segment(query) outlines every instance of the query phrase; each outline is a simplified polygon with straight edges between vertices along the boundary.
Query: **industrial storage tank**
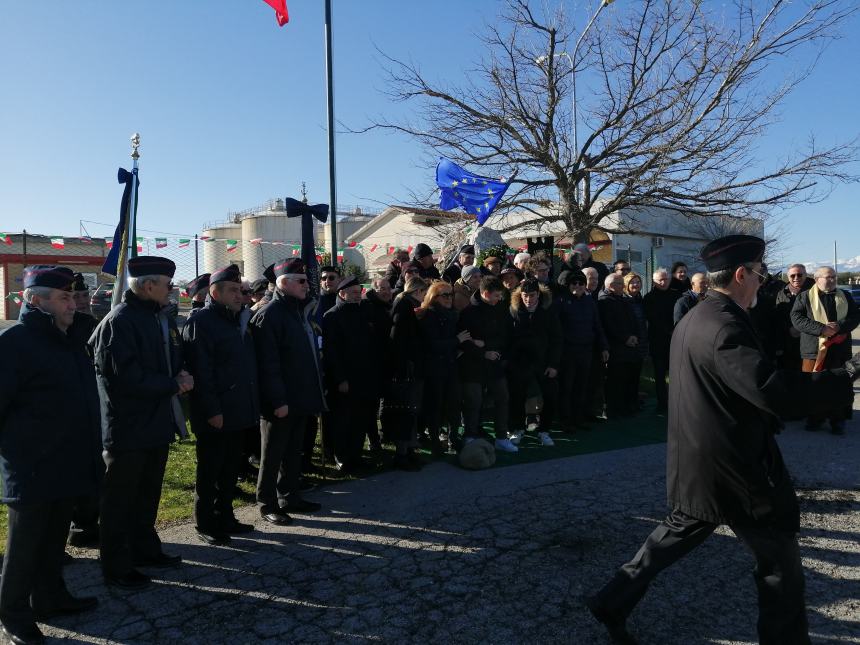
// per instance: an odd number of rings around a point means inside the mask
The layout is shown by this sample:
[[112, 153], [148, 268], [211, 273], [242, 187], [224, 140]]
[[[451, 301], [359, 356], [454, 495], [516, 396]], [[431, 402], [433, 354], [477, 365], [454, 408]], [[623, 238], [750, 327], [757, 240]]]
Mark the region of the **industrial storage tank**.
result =
[[243, 274], [245, 278], [252, 281], [261, 278], [264, 268], [276, 261], [292, 255], [292, 245], [301, 245], [301, 217], [287, 218], [282, 199], [277, 199], [272, 202], [266, 210], [244, 216], [241, 221], [241, 238], [243, 242], [244, 265]]
[[[233, 263], [237, 264], [241, 270], [243, 266], [242, 224], [236, 223], [228, 223], [219, 225], [214, 225], [203, 230], [201, 237], [207, 237], [216, 241], [204, 241], [198, 243], [202, 248], [203, 263], [201, 273], [209, 273]], [[236, 249], [228, 252], [228, 246], [225, 240], [234, 240], [238, 242]]]

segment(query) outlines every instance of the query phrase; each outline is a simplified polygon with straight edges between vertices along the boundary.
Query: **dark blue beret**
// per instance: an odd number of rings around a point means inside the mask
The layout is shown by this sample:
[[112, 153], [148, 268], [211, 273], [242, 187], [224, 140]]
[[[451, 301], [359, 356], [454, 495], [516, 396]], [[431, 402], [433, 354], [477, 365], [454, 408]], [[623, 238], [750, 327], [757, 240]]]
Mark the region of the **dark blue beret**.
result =
[[706, 267], [709, 272], [714, 272], [726, 269], [732, 269], [743, 264], [761, 262], [765, 249], [765, 241], [759, 237], [747, 235], [729, 235], [710, 242], [701, 250], [701, 255]]
[[277, 280], [274, 272], [274, 268], [275, 264], [273, 263], [265, 268], [263, 272], [263, 276], [269, 283], [273, 283]]
[[25, 267], [23, 274], [23, 284], [24, 288], [37, 287], [46, 287], [63, 290], [72, 291], [72, 284], [75, 280], [75, 275], [73, 271], [67, 267], [51, 265], [32, 265]]
[[274, 275], [277, 276], [293, 274], [302, 274], [306, 273], [306, 266], [303, 260], [299, 258], [286, 258], [275, 263], [273, 269]]
[[226, 281], [238, 283], [241, 283], [241, 274], [239, 268], [235, 263], [228, 266], [220, 269], [219, 269], [212, 273], [209, 279], [209, 284], [214, 284], [218, 282]]
[[175, 275], [176, 265], [171, 259], [155, 256], [139, 256], [128, 260], [128, 269], [130, 277], [140, 277], [150, 275], [161, 275], [171, 278]]
[[337, 289], [339, 291], [353, 286], [360, 285], [358, 278], [354, 275], [349, 275], [341, 280], [338, 284]]
[[187, 283], [186, 290], [189, 296], [193, 298], [196, 294], [203, 290], [207, 289], [211, 281], [211, 274], [205, 273], [196, 277]]

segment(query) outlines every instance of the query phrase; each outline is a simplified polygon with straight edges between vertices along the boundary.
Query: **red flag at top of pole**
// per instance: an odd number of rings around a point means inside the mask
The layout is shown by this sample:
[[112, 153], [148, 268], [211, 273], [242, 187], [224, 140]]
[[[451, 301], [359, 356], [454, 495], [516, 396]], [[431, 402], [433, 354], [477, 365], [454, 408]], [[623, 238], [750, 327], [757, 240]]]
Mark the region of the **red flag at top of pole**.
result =
[[282, 27], [289, 21], [289, 17], [286, 2], [286, 0], [263, 0], [275, 10], [278, 25]]

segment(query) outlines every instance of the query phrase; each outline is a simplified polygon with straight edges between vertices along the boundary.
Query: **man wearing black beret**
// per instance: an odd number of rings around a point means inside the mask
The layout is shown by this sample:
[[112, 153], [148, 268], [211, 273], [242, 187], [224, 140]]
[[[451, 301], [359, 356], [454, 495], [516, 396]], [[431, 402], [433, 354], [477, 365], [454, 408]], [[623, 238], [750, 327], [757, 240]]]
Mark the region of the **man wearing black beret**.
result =
[[719, 525], [726, 524], [754, 554], [759, 613], [758, 631], [761, 644], [809, 644], [804, 594], [804, 577], [798, 548], [799, 508], [794, 488], [775, 439], [783, 417], [798, 417], [854, 400], [852, 383], [860, 374], [860, 353], [839, 368], [812, 374], [777, 370], [767, 356], [747, 312], [754, 305], [763, 276], [761, 266], [765, 243], [758, 237], [733, 234], [710, 243], [701, 250], [711, 286], [708, 297], [683, 318], [674, 331], [671, 343], [667, 462], [667, 490], [671, 513], [650, 535], [633, 560], [622, 566], [612, 580], [586, 603], [595, 617], [606, 626], [616, 643], [635, 642], [626, 629], [626, 620], [657, 574], [703, 542]]
[[182, 368], [182, 342], [173, 317], [166, 313], [176, 265], [170, 259], [153, 256], [139, 256], [128, 261], [129, 288], [123, 295], [122, 302], [101, 321], [90, 342], [94, 354], [102, 407], [102, 434], [106, 469], [101, 502], [101, 564], [106, 584], [123, 588], [140, 588], [149, 584], [150, 578], [135, 568], [177, 566], [182, 557], [164, 554], [155, 525], [169, 445], [177, 434], [185, 437], [185, 423], [178, 395], [190, 391], [194, 384], [193, 377]]
[[0, 377], [0, 474], [2, 478], [2, 502], [8, 504], [8, 534], [0, 584], [0, 622], [5, 636], [15, 643], [42, 642], [43, 636], [35, 622], [57, 615], [81, 612], [96, 606], [96, 598], [74, 598], [67, 590], [61, 574], [64, 548], [75, 497], [96, 494], [99, 475], [99, 402], [92, 362], [86, 351], [86, 333], [77, 320], [72, 292], [73, 272], [65, 267], [41, 265], [25, 267], [23, 279], [25, 301], [19, 323], [0, 334], [0, 355], [4, 356]]
[[196, 437], [197, 466], [195, 492], [195, 522], [200, 539], [210, 544], [221, 545], [230, 543], [230, 534], [251, 531], [253, 526], [237, 522], [232, 509], [233, 490], [239, 472], [243, 445], [243, 431], [260, 423], [255, 350], [242, 305], [241, 279], [238, 267], [234, 264], [210, 274], [208, 290], [211, 301], [188, 320], [183, 330], [184, 356], [195, 385], [190, 397], [191, 409], [191, 427]]
[[316, 339], [307, 316], [316, 303], [308, 297], [309, 287], [305, 266], [302, 260], [295, 258], [275, 262], [276, 288], [271, 302], [256, 312], [250, 322], [257, 356], [261, 411], [261, 460], [257, 486], [257, 499], [263, 519], [278, 526], [291, 523], [288, 511], [311, 512], [319, 509], [321, 505], [301, 499], [300, 482], [304, 431], [309, 418], [325, 409], [322, 381], [318, 363]]
[[191, 306], [192, 312], [205, 306], [206, 298], [208, 294], [208, 289], [210, 282], [210, 273], [205, 273], [196, 277], [187, 283], [186, 287], [186, 291], [191, 301]]
[[323, 316], [323, 361], [328, 400], [334, 432], [334, 455], [339, 468], [346, 472], [360, 470], [365, 434], [373, 438], [376, 425], [376, 395], [377, 377], [375, 367], [378, 361], [372, 354], [375, 343], [371, 321], [372, 305], [366, 301], [362, 302], [362, 286], [353, 274], [342, 279], [338, 285], [336, 304]]

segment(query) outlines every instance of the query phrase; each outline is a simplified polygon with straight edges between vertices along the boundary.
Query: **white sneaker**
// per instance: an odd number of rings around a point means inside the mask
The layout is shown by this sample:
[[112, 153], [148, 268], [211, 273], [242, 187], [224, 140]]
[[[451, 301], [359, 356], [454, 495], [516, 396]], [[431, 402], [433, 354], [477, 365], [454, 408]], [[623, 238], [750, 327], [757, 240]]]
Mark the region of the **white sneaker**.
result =
[[518, 446], [525, 433], [524, 431], [517, 431], [510, 434], [509, 439], [511, 443]]
[[548, 432], [539, 432], [538, 436], [542, 445], [545, 446], [555, 446], [554, 442], [550, 436]]
[[518, 447], [512, 443], [510, 439], [495, 439], [495, 446], [496, 450], [507, 452], [518, 452]]

